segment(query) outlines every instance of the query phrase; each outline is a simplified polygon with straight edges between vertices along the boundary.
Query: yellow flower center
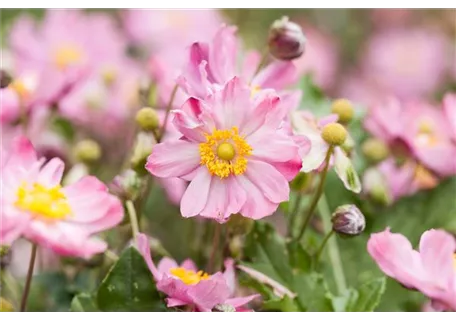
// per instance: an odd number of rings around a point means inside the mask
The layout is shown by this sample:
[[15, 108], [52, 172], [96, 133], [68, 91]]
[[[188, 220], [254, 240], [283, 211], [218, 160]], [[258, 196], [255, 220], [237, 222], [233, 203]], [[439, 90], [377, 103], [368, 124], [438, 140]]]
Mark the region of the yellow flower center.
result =
[[251, 86], [251, 97], [254, 97], [257, 93], [261, 91], [261, 87], [258, 85], [254, 85], [256, 86]]
[[234, 127], [230, 130], [216, 130], [210, 135], [206, 134], [206, 142], [200, 143], [199, 148], [201, 160], [200, 163], [206, 166], [211, 174], [219, 176], [221, 178], [226, 178], [232, 174], [239, 175], [244, 173], [247, 168], [247, 157], [251, 155], [252, 149], [250, 145], [246, 142], [244, 138], [239, 135], [237, 127]]
[[435, 146], [438, 142], [439, 140], [436, 134], [435, 134], [433, 126], [431, 122], [424, 120], [419, 123], [418, 132], [416, 136], [416, 141], [419, 145], [424, 146], [429, 146], [427, 147]]
[[38, 183], [34, 183], [30, 189], [25, 182], [17, 189], [17, 199], [15, 203], [16, 207], [30, 212], [33, 216], [56, 220], [62, 219], [71, 214], [71, 208], [66, 197], [61, 190], [61, 186], [59, 185], [49, 188], [46, 187]]
[[210, 278], [210, 276], [206, 273], [202, 271], [195, 272], [181, 267], [178, 267], [170, 269], [171, 276], [172, 275], [178, 278], [183, 282], [188, 285], [193, 285], [197, 284], [202, 280], [206, 280]]
[[29, 89], [23, 81], [17, 79], [12, 82], [9, 85], [18, 95], [21, 99], [27, 98], [30, 93], [30, 91]]
[[60, 69], [64, 69], [70, 66], [71, 65], [81, 61], [82, 59], [82, 53], [80, 49], [73, 45], [65, 45], [60, 47], [55, 51], [54, 56], [54, 61], [58, 68]]
[[431, 172], [421, 165], [418, 165], [415, 170], [415, 179], [420, 187], [420, 188], [427, 189], [433, 188], [438, 184], [438, 180]]

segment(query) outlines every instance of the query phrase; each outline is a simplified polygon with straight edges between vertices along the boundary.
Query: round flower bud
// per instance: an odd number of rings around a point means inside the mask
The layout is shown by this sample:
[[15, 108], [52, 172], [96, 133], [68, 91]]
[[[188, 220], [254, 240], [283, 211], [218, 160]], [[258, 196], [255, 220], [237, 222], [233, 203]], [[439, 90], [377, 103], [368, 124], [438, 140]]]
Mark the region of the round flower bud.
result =
[[230, 233], [234, 235], [244, 235], [248, 233], [252, 230], [254, 222], [252, 219], [246, 218], [239, 214], [236, 214], [231, 216], [227, 223], [227, 228]]
[[362, 151], [364, 155], [365, 155], [367, 159], [374, 163], [377, 163], [385, 159], [389, 156], [389, 150], [387, 145], [382, 141], [378, 139], [374, 138], [368, 138], [362, 145]]
[[339, 206], [333, 214], [331, 219], [333, 226], [333, 230], [339, 234], [343, 235], [354, 236], [361, 234], [365, 227], [365, 218], [361, 211], [354, 205], [343, 205]]
[[350, 101], [346, 99], [338, 99], [334, 101], [333, 102], [331, 106], [331, 112], [338, 115], [340, 123], [345, 124], [349, 123], [352, 119], [354, 115], [354, 109]]
[[78, 160], [82, 162], [89, 163], [97, 161], [101, 156], [101, 149], [97, 142], [94, 141], [89, 139], [85, 139], [87, 140], [82, 140], [77, 143], [74, 150], [74, 154], [77, 160]]
[[2, 297], [0, 297], [0, 312], [14, 312], [14, 308], [12, 304]]
[[345, 141], [347, 137], [347, 132], [346, 130], [341, 124], [337, 123], [330, 123], [323, 127], [321, 135], [325, 142], [329, 144], [334, 146], [338, 146], [342, 145]]
[[268, 44], [271, 55], [280, 60], [292, 60], [300, 57], [304, 53], [306, 40], [301, 28], [298, 24], [291, 22], [287, 16], [273, 22], [269, 32]]
[[128, 169], [121, 174], [116, 176], [113, 180], [109, 185], [109, 188], [112, 194], [113, 194], [124, 200], [135, 200], [138, 196], [141, 190], [142, 184], [141, 180], [138, 175], [134, 170]]
[[148, 156], [153, 152], [153, 146], [155, 142], [153, 135], [149, 133], [145, 132], [139, 132], [133, 149], [133, 153], [130, 160], [131, 167], [139, 176], [143, 176], [147, 174], [147, 170], [145, 168]]
[[160, 126], [160, 124], [157, 112], [153, 109], [148, 107], [146, 107], [139, 110], [136, 115], [136, 121], [140, 128], [145, 131], [152, 131], [156, 129]]
[[6, 88], [12, 81], [12, 79], [10, 75], [5, 71], [4, 70], [0, 70], [0, 89]]

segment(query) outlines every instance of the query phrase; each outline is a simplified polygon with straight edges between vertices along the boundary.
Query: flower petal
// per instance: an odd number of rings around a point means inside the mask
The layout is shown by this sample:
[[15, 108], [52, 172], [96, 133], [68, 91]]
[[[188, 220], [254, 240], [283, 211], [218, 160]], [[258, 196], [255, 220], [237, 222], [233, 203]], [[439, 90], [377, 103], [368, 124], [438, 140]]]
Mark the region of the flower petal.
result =
[[208, 200], [211, 184], [212, 177], [206, 167], [201, 167], [197, 169], [197, 172], [194, 178], [189, 185], [182, 198], [181, 203], [181, 212], [182, 216], [187, 218], [195, 216], [199, 214], [205, 207]]
[[209, 55], [209, 64], [211, 72], [216, 82], [223, 85], [235, 75], [237, 55], [237, 48], [236, 27], [230, 26], [222, 26], [217, 32], [211, 44]]
[[151, 257], [150, 246], [148, 237], [144, 234], [140, 233], [136, 238], [136, 243], [138, 250], [145, 260], [145, 261], [155, 280], [155, 281], [159, 281], [162, 277], [162, 275], [155, 266]]
[[57, 158], [53, 158], [47, 163], [43, 166], [39, 173], [37, 178], [37, 182], [46, 186], [51, 187], [55, 186], [60, 184], [63, 174], [64, 168], [64, 163], [61, 159]]
[[252, 85], [257, 85], [264, 89], [268, 89], [270, 88], [278, 90], [282, 90], [287, 86], [292, 84], [296, 81], [297, 77], [297, 73], [296, 68], [292, 62], [286, 61], [275, 61], [264, 68], [252, 81]]
[[148, 158], [146, 168], [151, 174], [161, 178], [179, 177], [189, 173], [199, 166], [200, 158], [198, 145], [194, 143], [182, 140], [176, 141], [169, 141], [155, 145], [152, 153]]
[[172, 259], [168, 257], [163, 257], [160, 261], [157, 266], [158, 272], [162, 274], [168, 274], [170, 273], [170, 269], [179, 267], [175, 260]]
[[335, 170], [340, 179], [343, 181], [345, 188], [354, 192], [359, 193], [362, 189], [360, 180], [356, 171], [353, 165], [350, 160], [345, 154], [343, 150], [339, 147], [334, 148], [334, 162]]

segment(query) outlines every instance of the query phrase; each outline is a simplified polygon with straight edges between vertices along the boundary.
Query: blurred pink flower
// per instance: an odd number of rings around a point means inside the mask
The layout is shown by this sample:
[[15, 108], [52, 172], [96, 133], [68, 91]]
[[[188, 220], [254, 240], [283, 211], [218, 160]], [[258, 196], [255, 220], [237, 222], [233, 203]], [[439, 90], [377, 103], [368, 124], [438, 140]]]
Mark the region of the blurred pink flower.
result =
[[286, 201], [290, 195], [288, 183], [301, 169], [301, 162], [298, 152], [298, 147], [288, 135], [279, 130], [285, 114], [283, 109], [279, 107], [279, 99], [274, 92], [265, 91], [252, 97], [248, 86], [242, 83], [240, 79], [235, 77], [226, 84], [224, 88], [207, 97], [204, 102], [191, 97], [180, 109], [172, 111], [173, 123], [183, 136], [180, 140], [168, 141], [156, 145], [148, 159], [146, 167], [152, 175], [162, 178], [178, 177], [191, 182], [181, 201], [181, 213], [185, 218], [199, 215], [223, 222], [232, 214], [238, 212], [247, 217], [259, 219], [272, 214], [281, 202]]
[[456, 144], [456, 93], [448, 93], [444, 96], [443, 101], [443, 105], [445, 116], [449, 123], [450, 127], [450, 133], [452, 133], [453, 140]]
[[303, 75], [309, 73], [313, 76], [313, 80], [317, 85], [326, 90], [330, 89], [334, 83], [338, 67], [339, 50], [335, 40], [328, 35], [322, 33], [311, 26], [307, 25], [302, 25], [303, 30], [307, 40], [305, 51], [301, 58], [294, 61], [299, 75]]
[[218, 29], [216, 34], [210, 43], [200, 42], [196, 42], [189, 48], [188, 59], [184, 65], [182, 74], [177, 81], [181, 88], [189, 95], [203, 99], [208, 95], [212, 93], [219, 88], [224, 86], [226, 82], [236, 76], [241, 78], [250, 85], [252, 95], [256, 94], [262, 90], [267, 89], [273, 89], [277, 90], [282, 101], [281, 103], [285, 109], [290, 110], [295, 108], [299, 105], [301, 94], [299, 90], [293, 91], [285, 91], [286, 87], [293, 84], [297, 79], [296, 71], [293, 63], [288, 61], [274, 61], [260, 70], [256, 75], [255, 72], [260, 63], [261, 57], [259, 53], [255, 52], [249, 52], [244, 59], [241, 70], [238, 70], [237, 65], [239, 54], [239, 42], [236, 36], [236, 27], [224, 25]]
[[12, 53], [13, 66], [16, 73], [33, 72], [38, 79], [35, 95], [36, 103], [45, 104], [51, 104], [56, 102], [73, 87], [76, 83], [96, 69], [108, 68], [117, 63], [124, 53], [127, 44], [115, 28], [113, 21], [107, 16], [100, 14], [85, 14], [76, 10], [48, 10], [43, 22], [39, 25], [29, 17], [25, 16], [19, 18], [13, 26], [9, 40]]
[[156, 267], [152, 260], [151, 255], [149, 241], [145, 234], [139, 234], [137, 238], [137, 246], [141, 254], [144, 258], [157, 284], [157, 289], [167, 295], [167, 307], [190, 306], [194, 307], [196, 311], [209, 312], [215, 307], [222, 304], [231, 306], [240, 311], [246, 311], [243, 306], [259, 296], [258, 294], [238, 298], [233, 296], [235, 292], [235, 276], [233, 264], [233, 260], [229, 259], [225, 260], [225, 273], [218, 272], [211, 275], [197, 269], [196, 265], [191, 260], [187, 259], [180, 265], [168, 257], [164, 257]]
[[391, 233], [388, 227], [385, 231], [371, 235], [367, 245], [368, 251], [379, 267], [385, 274], [393, 278], [408, 288], [418, 290], [433, 300], [442, 305], [446, 306], [446, 309], [456, 311], [456, 273], [454, 252], [456, 251], [456, 241], [452, 235], [440, 230], [427, 230], [421, 237], [419, 251], [414, 251], [409, 241], [402, 234]]
[[[302, 167], [301, 171], [306, 172], [323, 169], [325, 163], [325, 159], [330, 146], [322, 137], [322, 130], [325, 125], [337, 122], [338, 116], [333, 114], [318, 120], [309, 111], [295, 111], [290, 115], [294, 134], [298, 137], [306, 139], [300, 143], [300, 155], [302, 159]], [[350, 160], [340, 146], [335, 147], [330, 160], [330, 164], [334, 165], [335, 170], [338, 176], [344, 184], [346, 188], [356, 193], [361, 192], [361, 184], [358, 176]], [[295, 138], [295, 141], [300, 141]]]
[[338, 96], [345, 97], [353, 102], [358, 105], [358, 104], [365, 108], [368, 108], [382, 101], [390, 95], [385, 89], [378, 86], [372, 78], [365, 74], [361, 74], [360, 72], [354, 72], [348, 74], [344, 76], [344, 81], [340, 82], [340, 87], [338, 87]]
[[107, 189], [96, 177], [88, 176], [71, 185], [62, 187], [60, 182], [62, 178], [64, 167], [63, 162], [57, 158], [53, 158], [44, 165], [44, 159], [38, 159], [31, 143], [25, 137], [18, 137], [12, 143], [6, 155], [2, 155], [1, 179], [2, 187], [1, 202], [2, 208], [1, 215], [2, 223], [0, 231], [0, 240], [2, 244], [10, 244], [21, 236], [44, 247], [49, 248], [61, 255], [74, 256], [87, 258], [106, 249], [106, 243], [100, 239], [92, 237], [94, 233], [106, 230], [120, 223], [123, 217], [123, 210], [122, 205], [118, 199], [107, 193]]
[[383, 30], [371, 37], [364, 52], [361, 67], [363, 73], [368, 75], [375, 81], [375, 85], [403, 99], [430, 94], [441, 84], [447, 69], [451, 62], [451, 58], [447, 40], [442, 32], [424, 29], [408, 29], [397, 28]]
[[409, 9], [374, 9], [370, 10], [370, 14], [371, 18], [375, 25], [382, 29], [389, 28], [393, 26], [397, 27], [405, 24], [409, 21], [413, 14], [415, 10]]

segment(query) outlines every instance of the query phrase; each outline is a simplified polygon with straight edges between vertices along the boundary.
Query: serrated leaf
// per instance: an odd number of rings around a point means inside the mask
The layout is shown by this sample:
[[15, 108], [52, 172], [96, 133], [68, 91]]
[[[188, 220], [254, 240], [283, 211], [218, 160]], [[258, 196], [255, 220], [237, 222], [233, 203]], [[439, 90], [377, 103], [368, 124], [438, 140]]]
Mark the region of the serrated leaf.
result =
[[109, 272], [99, 287], [97, 294], [97, 303], [100, 310], [105, 311], [163, 311], [166, 309], [157, 292], [151, 273], [145, 263], [143, 258], [140, 254], [134, 247], [130, 247], [123, 252], [119, 259]]
[[94, 298], [91, 294], [87, 293], [83, 293], [76, 295], [71, 302], [70, 311], [75, 312], [94, 312], [99, 311], [96, 305], [95, 299]]

